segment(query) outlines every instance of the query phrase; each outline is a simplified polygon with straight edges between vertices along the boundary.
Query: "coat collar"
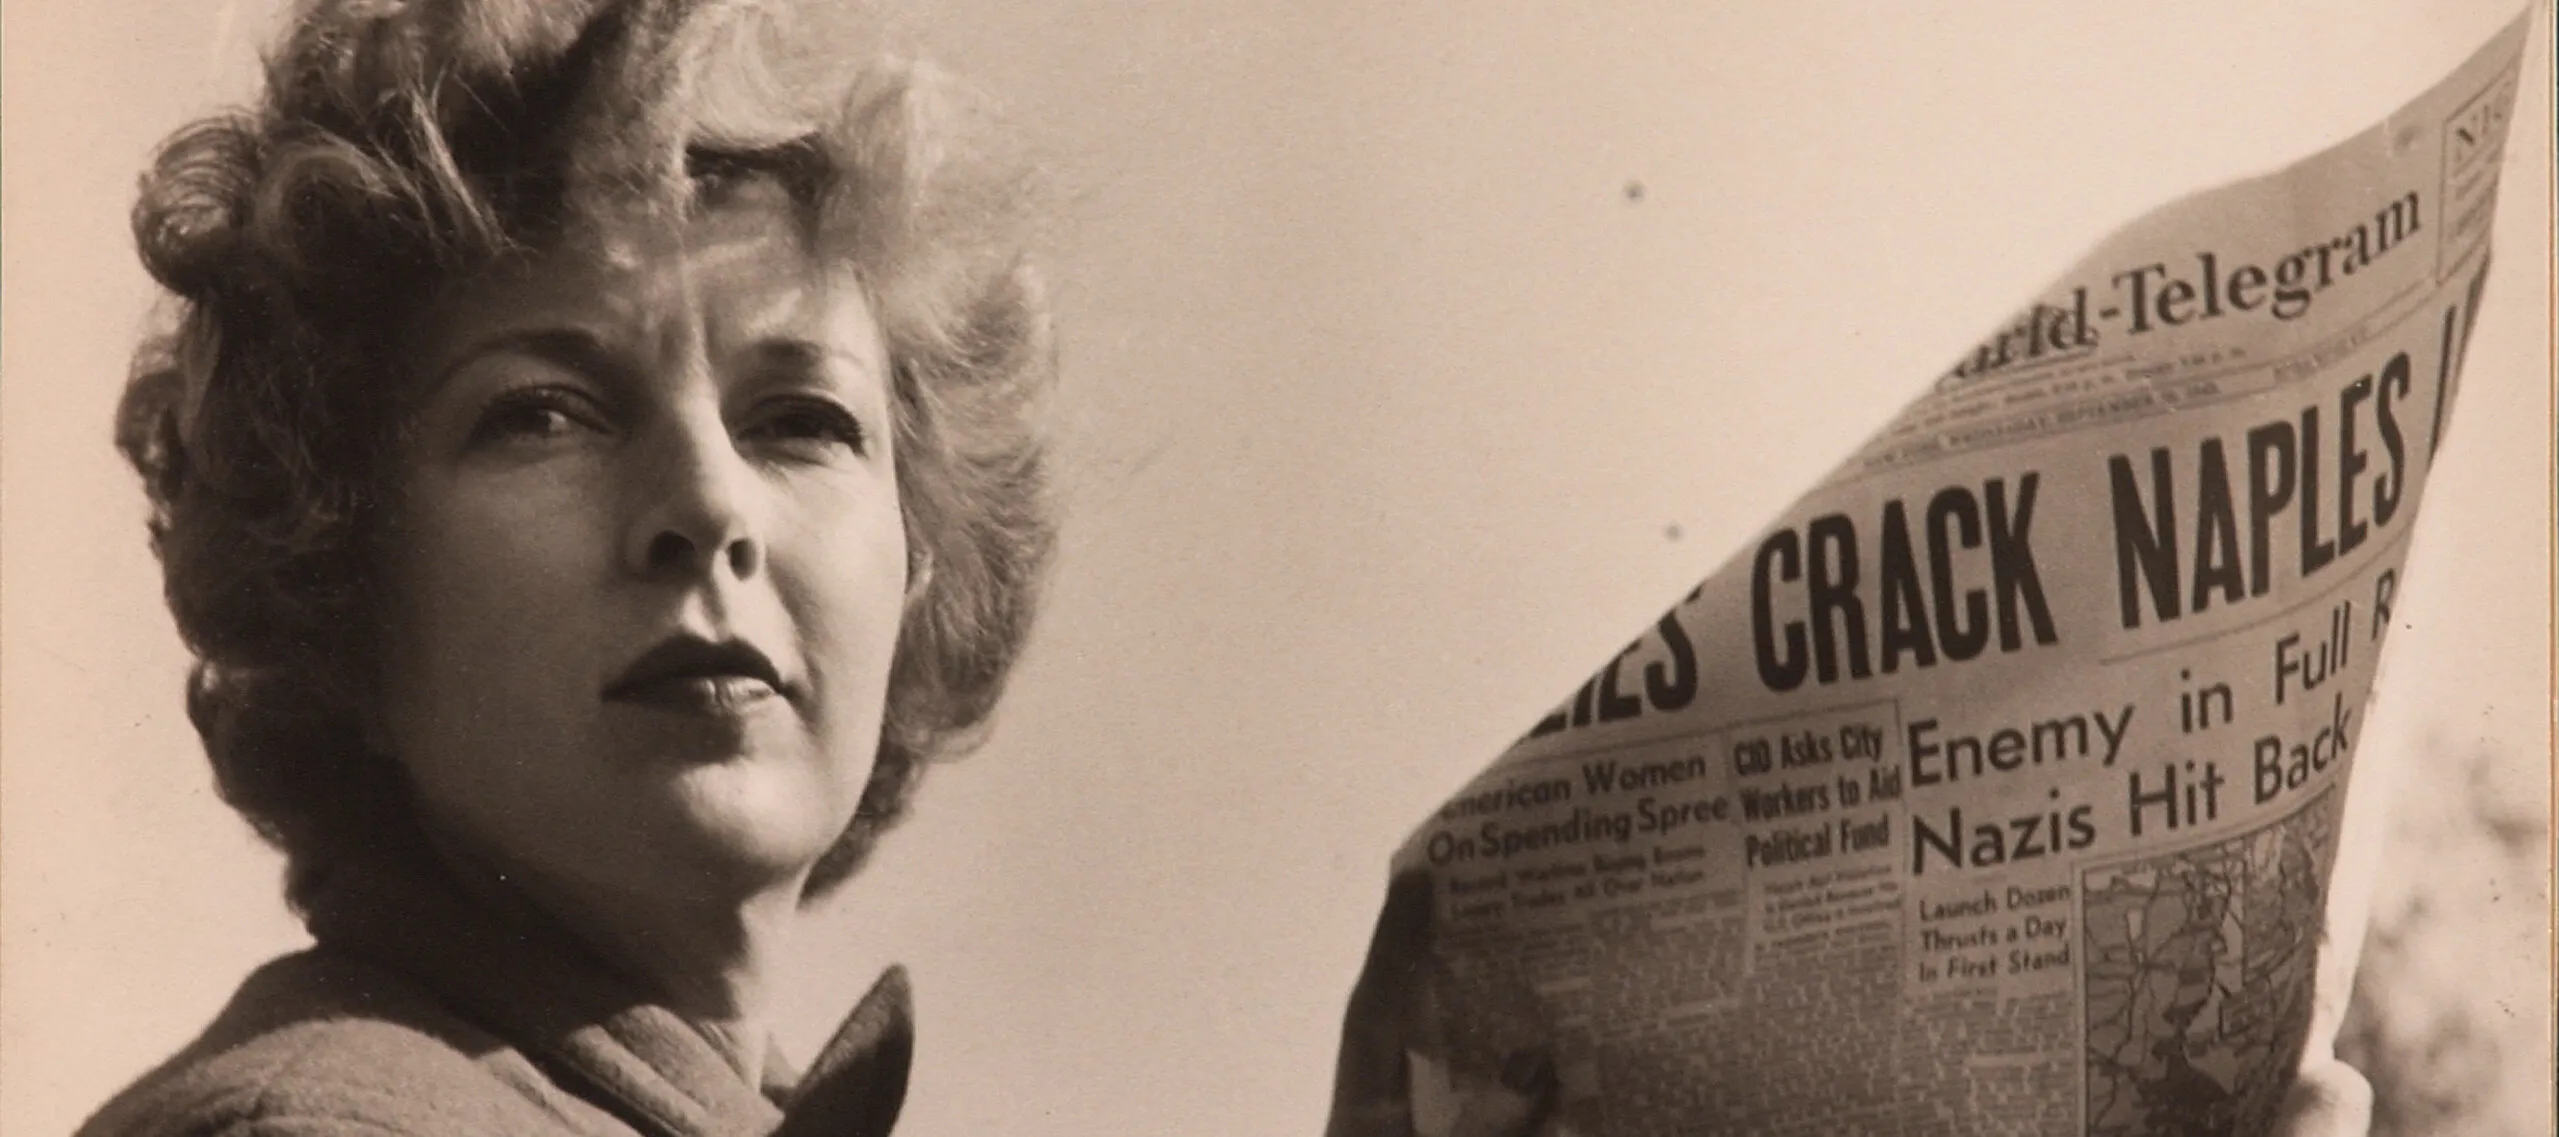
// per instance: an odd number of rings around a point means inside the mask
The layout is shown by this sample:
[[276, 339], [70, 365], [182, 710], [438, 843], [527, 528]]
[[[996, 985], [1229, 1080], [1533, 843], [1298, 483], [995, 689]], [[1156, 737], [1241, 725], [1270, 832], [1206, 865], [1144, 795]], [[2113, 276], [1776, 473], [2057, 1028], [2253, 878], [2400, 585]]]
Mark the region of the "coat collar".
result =
[[570, 1091], [610, 1111], [640, 1132], [655, 1137], [754, 1137], [826, 1133], [887, 1137], [903, 1101], [913, 1042], [910, 988], [903, 969], [893, 967], [873, 986], [796, 1086], [750, 1085], [726, 1051], [698, 1026], [636, 992], [558, 930], [504, 917], [466, 900], [419, 849], [409, 856], [378, 856], [340, 867], [312, 896], [306, 920], [319, 944], [405, 972], [521, 1050]]

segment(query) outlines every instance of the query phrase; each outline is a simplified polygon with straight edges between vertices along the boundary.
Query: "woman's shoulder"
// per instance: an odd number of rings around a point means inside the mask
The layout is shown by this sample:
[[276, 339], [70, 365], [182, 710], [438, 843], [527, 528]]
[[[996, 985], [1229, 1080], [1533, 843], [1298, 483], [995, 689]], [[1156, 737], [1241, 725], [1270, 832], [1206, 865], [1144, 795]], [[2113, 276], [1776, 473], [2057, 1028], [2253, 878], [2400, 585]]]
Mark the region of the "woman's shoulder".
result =
[[110, 1101], [81, 1129], [79, 1137], [306, 1137], [461, 1134], [536, 1135], [627, 1132], [605, 1115], [564, 1093], [509, 1043], [457, 1016], [430, 992], [396, 972], [316, 948], [274, 961], [252, 974], [201, 1037]]

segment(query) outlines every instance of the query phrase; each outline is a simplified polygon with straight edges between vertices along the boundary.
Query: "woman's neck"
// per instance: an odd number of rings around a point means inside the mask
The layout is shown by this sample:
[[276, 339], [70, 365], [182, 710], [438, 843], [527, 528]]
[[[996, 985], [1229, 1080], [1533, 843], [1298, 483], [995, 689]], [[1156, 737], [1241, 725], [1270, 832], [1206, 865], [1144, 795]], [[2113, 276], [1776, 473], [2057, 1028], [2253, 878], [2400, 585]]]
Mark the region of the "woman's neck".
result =
[[469, 900], [562, 930], [610, 969], [704, 1031], [752, 1085], [761, 1083], [769, 1033], [771, 998], [799, 911], [799, 887], [790, 881], [730, 899], [686, 895], [670, 889], [642, 896], [606, 894], [499, 868], [461, 842], [429, 834], [430, 846]]

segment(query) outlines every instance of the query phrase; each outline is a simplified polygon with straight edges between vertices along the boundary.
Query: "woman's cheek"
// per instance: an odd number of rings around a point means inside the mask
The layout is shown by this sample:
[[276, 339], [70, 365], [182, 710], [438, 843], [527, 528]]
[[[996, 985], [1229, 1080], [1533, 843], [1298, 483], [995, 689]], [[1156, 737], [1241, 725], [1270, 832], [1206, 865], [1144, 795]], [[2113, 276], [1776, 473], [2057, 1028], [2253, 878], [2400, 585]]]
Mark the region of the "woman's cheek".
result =
[[610, 548], [608, 529], [573, 485], [519, 471], [513, 476], [482, 473], [449, 479], [418, 499], [399, 574], [404, 580], [411, 641], [429, 650], [436, 685], [480, 715], [506, 720], [544, 720], [576, 709], [515, 706], [526, 698], [544, 702], [569, 697], [554, 686], [581, 687], [598, 664], [590, 657], [606, 640], [597, 624]]
[[455, 524], [442, 537], [445, 547], [460, 554], [462, 569], [495, 607], [525, 609], [530, 616], [558, 615], [595, 605], [599, 589], [607, 582], [616, 546], [609, 501], [588, 478], [565, 477], [559, 472], [528, 470], [513, 476], [491, 476], [473, 479], [456, 511]]
[[797, 618], [824, 627], [835, 636], [867, 641], [884, 633], [893, 641], [905, 601], [908, 553], [903, 516], [890, 485], [859, 494], [842, 493], [814, 508], [805, 503], [789, 512], [774, 534], [774, 562]]

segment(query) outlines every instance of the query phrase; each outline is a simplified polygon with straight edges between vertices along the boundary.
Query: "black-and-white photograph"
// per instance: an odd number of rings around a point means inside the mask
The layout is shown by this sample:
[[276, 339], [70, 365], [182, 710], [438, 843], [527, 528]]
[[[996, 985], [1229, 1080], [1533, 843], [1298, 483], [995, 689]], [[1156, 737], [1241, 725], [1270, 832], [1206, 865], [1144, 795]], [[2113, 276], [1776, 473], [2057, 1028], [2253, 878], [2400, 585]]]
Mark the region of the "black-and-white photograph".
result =
[[21, 0], [0, 34], [0, 1132], [189, 1135], [1230, 1133], [1261, 1137], [1663, 1137], [1708, 1133], [2331, 1137], [2552, 1133], [2553, 64], [2551, 6], [2508, 0], [1391, 5], [1130, 0]]

